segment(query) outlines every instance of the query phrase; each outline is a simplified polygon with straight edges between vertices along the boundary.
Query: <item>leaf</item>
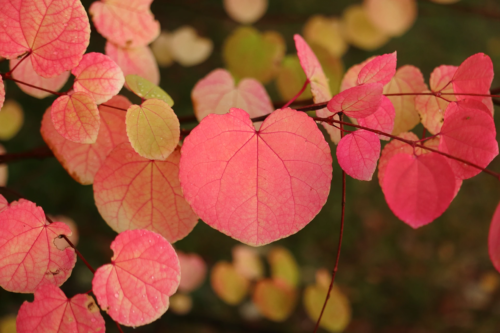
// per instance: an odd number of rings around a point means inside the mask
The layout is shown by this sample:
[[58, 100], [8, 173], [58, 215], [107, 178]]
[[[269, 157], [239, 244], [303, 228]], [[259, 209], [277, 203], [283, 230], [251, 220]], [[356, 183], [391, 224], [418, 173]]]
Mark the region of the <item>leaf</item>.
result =
[[180, 180], [185, 197], [202, 220], [214, 228], [244, 243], [255, 246], [263, 245], [296, 233], [311, 221], [325, 203], [330, 189], [332, 162], [329, 146], [325, 141], [323, 135], [311, 118], [302, 113], [288, 108], [274, 111], [263, 123], [260, 130], [256, 132], [248, 114], [242, 110], [233, 108], [228, 115], [209, 115], [198, 125], [184, 141], [180, 167]]
[[269, 31], [261, 33], [254, 28], [247, 26], [243, 26], [238, 28], [225, 40], [223, 48], [223, 57], [227, 68], [233, 75], [238, 80], [242, 78], [254, 78], [264, 84], [270, 82], [277, 74], [281, 62], [285, 54], [286, 48], [285, 42], [281, 34], [273, 31]]
[[339, 143], [336, 153], [339, 164], [344, 171], [350, 176], [356, 179], [361, 180], [370, 181], [375, 171], [380, 154], [380, 141], [377, 135], [371, 132], [364, 130], [357, 130], [343, 137]]
[[349, 68], [342, 79], [342, 81], [340, 87], [340, 91], [343, 91], [350, 88], [354, 87], [358, 85], [358, 82], [357, 84], [359, 74], [362, 68], [372, 60], [376, 58], [374, 56], [367, 59], [363, 62], [359, 64], [357, 64]]
[[[392, 103], [386, 96], [382, 96], [382, 101], [380, 106], [376, 112], [369, 116], [362, 118], [357, 119], [359, 125], [387, 133], [392, 133], [394, 125], [395, 113], [394, 107]], [[379, 139], [384, 140], [389, 140], [389, 137], [382, 135], [378, 135]]]
[[100, 53], [89, 53], [84, 55], [79, 65], [72, 70], [72, 74], [76, 77], [73, 88], [77, 92], [87, 92], [92, 96], [97, 104], [103, 103], [109, 100], [121, 90], [125, 81], [122, 70], [120, 68], [112, 59], [105, 55]]
[[184, 294], [180, 293], [176, 293], [170, 297], [170, 305], [169, 309], [174, 313], [180, 315], [184, 315], [188, 313], [192, 310], [193, 302], [192, 297], [189, 295]]
[[157, 62], [160, 67], [167, 67], [173, 65], [173, 59], [171, 53], [171, 41], [172, 37], [170, 33], [166, 31], [162, 31], [158, 37], [151, 45], [151, 49], [155, 57]]
[[1, 212], [9, 206], [7, 205], [9, 205], [7, 200], [0, 194], [0, 212]]
[[[299, 59], [296, 55], [287, 55], [283, 60], [276, 79], [276, 85], [281, 96], [283, 100], [289, 101], [300, 91], [307, 79], [305, 74], [301, 67]], [[312, 95], [310, 91], [306, 89], [296, 100], [298, 101], [305, 100], [312, 98]]]
[[[61, 222], [68, 226], [69, 227], [71, 231], [71, 235], [67, 237], [75, 247], [78, 245], [79, 237], [78, 227], [77, 226], [73, 219], [70, 218], [66, 216], [60, 215], [56, 216], [50, 216], [51, 220]], [[67, 241], [63, 238], [59, 238], [54, 241], [54, 243], [59, 250], [61, 250], [65, 249], [68, 245]]]
[[250, 280], [254, 280], [261, 279], [264, 275], [264, 265], [259, 254], [255, 248], [243, 245], [235, 245], [232, 250], [233, 264], [235, 268], [239, 273], [245, 277]]
[[234, 20], [239, 23], [246, 24], [250, 24], [255, 22], [259, 20], [265, 13], [268, 7], [268, 0], [223, 0], [224, 8], [227, 14]]
[[488, 247], [490, 259], [494, 266], [497, 271], [500, 271], [500, 203], [496, 208], [491, 223], [489, 231], [488, 240]]
[[172, 243], [183, 238], [194, 228], [198, 219], [183, 197], [179, 181], [178, 170], [180, 155], [179, 149], [175, 150], [166, 161], [159, 161], [146, 159], [138, 155], [128, 143], [123, 143], [114, 149], [108, 156], [95, 176], [94, 187], [94, 196], [97, 208], [104, 219], [112, 229], [118, 232], [133, 229], [148, 229], [160, 234]]
[[162, 89], [156, 85], [144, 78], [140, 76], [136, 75], [127, 75], [125, 79], [127, 87], [135, 94], [143, 99], [159, 99], [163, 101], [170, 106], [174, 106], [174, 102], [170, 96]]
[[399, 37], [409, 30], [414, 23], [417, 17], [417, 2], [414, 0], [365, 0], [364, 4], [368, 16], [371, 22], [381, 31], [390, 36]]
[[203, 283], [206, 277], [207, 271], [207, 266], [204, 260], [198, 254], [192, 253], [187, 254], [180, 251], [176, 251], [179, 259], [180, 265], [181, 278], [179, 286], [179, 291], [188, 293], [193, 291], [199, 288]]
[[31, 303], [25, 301], [21, 306], [18, 313], [16, 325], [18, 333], [67, 332], [87, 332], [89, 333], [105, 331], [105, 322], [93, 298], [86, 294], [79, 294], [70, 299], [67, 298], [60, 288], [53, 285], [43, 285], [38, 288], [35, 293], [35, 300]]
[[0, 76], [0, 109], [2, 108], [5, 100], [5, 87], [3, 81], [2, 76]]
[[467, 98], [482, 101], [485, 97], [462, 95], [463, 94], [490, 94], [490, 87], [493, 80], [494, 72], [491, 58], [483, 53], [478, 53], [466, 59], [458, 68], [452, 80], [454, 92], [456, 93], [457, 99], [463, 99]]
[[359, 85], [363, 84], [376, 83], [381, 83], [383, 86], [389, 83], [396, 73], [397, 59], [397, 52], [393, 52], [395, 53], [377, 56], [372, 60], [362, 67], [359, 73], [357, 83]]
[[[456, 102], [450, 103], [444, 117], [444, 121], [441, 131], [439, 150], [454, 156], [473, 163], [484, 168], [498, 155], [498, 144], [496, 140], [496, 131], [494, 121], [487, 107], [482, 103], [473, 99], [466, 99]], [[482, 171], [476, 168], [454, 160], [448, 160], [457, 178], [464, 179], [468, 179], [478, 174]]]
[[99, 112], [92, 96], [84, 92], [76, 92], [70, 95], [64, 95], [56, 99], [52, 104], [51, 113], [52, 122], [56, 131], [66, 139], [78, 143], [91, 144], [96, 142], [100, 125], [100, 121]]
[[141, 46], [133, 48], [122, 48], [115, 45], [113, 43], [107, 42], [105, 48], [105, 52], [121, 69], [125, 77], [134, 74], [144, 78], [156, 85], [158, 85], [160, 81], [160, 75], [158, 65], [151, 50], [148, 46]]
[[[427, 88], [422, 75], [419, 69], [410, 65], [406, 65], [399, 68], [394, 76], [391, 80], [384, 88], [383, 93], [386, 94], [413, 93], [419, 93], [427, 89]], [[420, 120], [418, 113], [415, 106], [415, 96], [409, 95], [404, 96], [388, 96], [394, 106], [396, 114], [394, 128], [392, 134], [396, 135], [410, 130], [418, 124]]]
[[340, 91], [340, 85], [344, 72], [344, 66], [341, 58], [331, 55], [326, 49], [321, 46], [316, 45], [312, 43], [311, 48], [319, 61], [328, 80], [328, 84], [332, 93], [335, 94]]
[[140, 326], [148, 324], [156, 320], [165, 313], [169, 306], [169, 297], [175, 293], [180, 281], [180, 264], [174, 249], [169, 242], [158, 234], [145, 230], [128, 230], [119, 234], [111, 244], [114, 255], [111, 259], [111, 264], [107, 264], [97, 269], [92, 282], [92, 290], [97, 299], [99, 306], [110, 315], [113, 320], [125, 326]]
[[210, 73], [196, 84], [191, 94], [194, 109], [196, 117], [200, 121], [209, 114], [224, 114], [229, 112], [231, 107], [240, 108], [246, 110], [252, 118], [269, 114], [274, 111], [272, 103], [265, 89], [261, 83], [254, 79], [242, 79], [236, 88], [234, 80], [229, 72], [223, 69], [216, 69]]
[[[394, 156], [398, 154], [405, 154], [412, 155], [414, 154], [414, 150], [412, 146], [404, 142], [396, 140], [392, 140], [386, 145], [385, 145], [383, 150], [382, 150], [378, 165], [378, 177], [380, 186], [382, 187], [383, 181], [385, 175], [385, 171], [389, 162], [392, 158]], [[414, 133], [410, 132], [405, 132], [398, 135], [400, 137], [407, 140], [414, 141], [418, 141], [419, 139]]]
[[11, 139], [18, 133], [22, 126], [24, 121], [24, 117], [23, 110], [20, 104], [13, 100], [7, 100], [4, 104], [0, 111], [0, 140], [6, 141]]
[[16, 326], [16, 316], [11, 314], [9, 315], [3, 316], [0, 320], [0, 332], [5, 333], [17, 333]]
[[293, 288], [279, 280], [265, 279], [256, 283], [252, 299], [254, 303], [265, 318], [276, 322], [283, 322], [291, 315], [296, 305], [297, 299], [297, 293]]
[[[33, 65], [29, 58], [18, 65], [20, 59], [12, 59], [10, 62], [10, 69], [17, 68], [12, 73], [12, 77], [17, 80], [25, 82], [38, 87], [53, 91], [59, 91], [65, 84], [69, 78], [70, 72], [68, 71], [63, 72], [57, 76], [49, 78], [46, 78], [40, 75], [34, 70]], [[52, 95], [51, 93], [30, 87], [24, 84], [20, 84], [16, 82], [19, 88], [27, 94], [33, 97], [41, 99]]]
[[429, 153], [418, 156], [403, 154], [399, 154], [392, 157], [387, 165], [382, 185], [382, 189], [384, 193], [387, 203], [395, 215], [413, 228], [418, 228], [431, 222], [438, 217], [447, 209], [454, 197], [456, 183], [454, 174], [446, 158], [436, 153]]
[[74, 179], [81, 184], [86, 185], [93, 183], [95, 174], [114, 147], [124, 142], [128, 142], [125, 126], [125, 112], [112, 108], [113, 107], [121, 108], [126, 110], [131, 104], [127, 98], [122, 96], [116, 95], [106, 104], [112, 107], [99, 106], [101, 120], [101, 124], [95, 144], [81, 144], [70, 141], [61, 136], [55, 129], [50, 116], [50, 107], [45, 113], [42, 120], [41, 133], [43, 138], [61, 164]]
[[47, 224], [44, 212], [41, 207], [37, 207], [34, 203], [22, 199], [17, 202], [13, 202], [9, 207], [0, 214], [0, 286], [9, 291], [23, 293], [33, 293], [40, 284], [50, 283], [59, 286], [69, 278], [76, 261], [74, 248], [68, 247], [61, 252], [53, 243], [60, 235], [70, 235], [71, 231], [67, 226], [59, 222]]
[[0, 55], [8, 59], [13, 59], [30, 51], [30, 59], [34, 70], [43, 77], [55, 77], [75, 67], [80, 61], [89, 43], [90, 35], [90, 27], [87, 15], [84, 8], [79, 0], [66, 0], [42, 2], [35, 0], [22, 0], [18, 1], [5, 1], [0, 12]]
[[213, 50], [213, 44], [212, 40], [198, 36], [196, 30], [190, 26], [183, 26], [172, 32], [169, 44], [170, 48], [169, 52], [173, 59], [185, 67], [197, 65], [205, 61], [209, 57]]
[[[2, 164], [4, 165], [0, 165], [0, 186], [5, 186], [7, 183], [8, 173], [8, 169], [7, 164]], [[0, 154], [5, 154], [6, 152], [3, 146], [1, 144], [0, 146]]]
[[347, 116], [355, 118], [363, 118], [373, 114], [380, 108], [382, 101], [382, 94], [383, 86], [379, 83], [370, 83], [348, 89], [334, 96], [328, 103], [327, 107], [329, 111], [335, 114], [341, 112], [345, 113]]
[[384, 33], [377, 28], [375, 26], [369, 18], [367, 11], [363, 5], [351, 5], [344, 10], [342, 19], [343, 21], [344, 37], [347, 42], [363, 50], [370, 51], [377, 49], [389, 41], [388, 35]]
[[342, 29], [342, 22], [336, 17], [328, 18], [322, 15], [316, 15], [309, 18], [305, 24], [303, 31], [304, 38], [306, 39], [309, 44], [315, 44], [324, 48], [333, 56], [340, 57], [346, 53], [348, 46], [343, 36]]
[[233, 265], [223, 261], [221, 261], [216, 263], [212, 269], [210, 280], [212, 288], [219, 298], [229, 305], [236, 305], [240, 303], [247, 294], [249, 289], [249, 281], [235, 269]]
[[93, 21], [97, 31], [109, 41], [121, 47], [130, 47], [145, 46], [152, 42], [160, 34], [160, 27], [159, 22], [154, 20], [154, 17], [150, 10], [150, 5], [153, 0], [137, 0], [125, 2], [118, 0], [104, 0], [93, 2], [89, 9]]
[[127, 134], [134, 150], [144, 158], [156, 160], [166, 160], [171, 153], [175, 150], [179, 142], [180, 134], [180, 124], [178, 119], [171, 107], [164, 101], [157, 99], [149, 99], [143, 102], [141, 106], [133, 105], [127, 110], [126, 121]]
[[291, 287], [297, 287], [300, 281], [300, 270], [298, 265], [293, 255], [289, 250], [281, 246], [277, 246], [272, 248], [268, 255], [268, 259], [271, 271], [271, 275], [273, 280], [277, 280], [281, 281], [287, 285]]

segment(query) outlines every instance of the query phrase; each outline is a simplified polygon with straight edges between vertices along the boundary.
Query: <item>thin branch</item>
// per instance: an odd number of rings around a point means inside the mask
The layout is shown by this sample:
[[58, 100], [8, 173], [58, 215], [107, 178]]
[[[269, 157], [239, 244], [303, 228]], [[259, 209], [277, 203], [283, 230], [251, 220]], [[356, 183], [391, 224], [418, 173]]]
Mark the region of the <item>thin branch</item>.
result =
[[26, 159], [43, 159], [54, 156], [52, 151], [50, 150], [48, 146], [42, 146], [25, 152], [13, 153], [0, 154], [0, 164], [8, 164], [14, 162], [20, 161]]
[[30, 56], [31, 52], [31, 51], [27, 52], [26, 53], [26, 54], [22, 56], [21, 60], [9, 71], [6, 73], [5, 74], [6, 77], [10, 77], [11, 76], [13, 71], [29, 56]]
[[307, 79], [302, 87], [298, 93], [289, 101], [284, 105], [283, 106], [282, 108], [286, 108], [294, 102], [305, 90], [309, 84], [310, 83], [309, 79]]
[[12, 78], [9, 73], [7, 76], [8, 73], [5, 73], [1, 74], [0, 72], [0, 77], [1, 75], [4, 80], [10, 80], [20, 84], [25, 85], [32, 88], [47, 92], [58, 96], [62, 96], [67, 94], [68, 93], [63, 93], [57, 92], [40, 87]]

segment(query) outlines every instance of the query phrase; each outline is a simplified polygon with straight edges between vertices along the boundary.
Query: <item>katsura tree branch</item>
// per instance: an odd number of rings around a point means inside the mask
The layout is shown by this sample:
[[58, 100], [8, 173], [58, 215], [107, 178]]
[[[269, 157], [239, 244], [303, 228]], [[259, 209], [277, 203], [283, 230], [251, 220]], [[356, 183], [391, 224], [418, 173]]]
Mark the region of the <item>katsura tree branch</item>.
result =
[[48, 146], [42, 146], [28, 151], [16, 153], [12, 153], [0, 154], [0, 164], [7, 164], [27, 159], [44, 159], [50, 157], [54, 157], [53, 153]]

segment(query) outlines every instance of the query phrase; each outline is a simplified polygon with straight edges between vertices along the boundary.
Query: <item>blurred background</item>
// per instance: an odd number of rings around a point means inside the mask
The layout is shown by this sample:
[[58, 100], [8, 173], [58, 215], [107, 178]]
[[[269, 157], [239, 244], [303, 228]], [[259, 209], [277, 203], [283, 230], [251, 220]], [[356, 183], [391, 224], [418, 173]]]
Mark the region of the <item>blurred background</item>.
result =
[[[244, 7], [219, 0], [155, 0], [150, 7], [164, 32], [151, 46], [159, 65], [160, 85], [175, 101], [174, 111], [180, 116], [193, 115], [193, 107], [190, 95], [195, 83], [216, 68], [228, 68], [237, 79], [258, 72], [273, 102], [278, 104], [287, 100], [299, 90], [305, 79], [298, 66], [293, 39], [294, 33], [302, 34], [315, 50], [329, 78], [332, 91], [336, 93], [345, 70], [375, 55], [398, 51], [398, 66], [412, 64], [421, 70], [427, 83], [433, 69], [441, 64], [457, 65], [471, 55], [482, 51], [491, 57], [496, 70], [500, 70], [500, 0], [424, 1], [389, 0], [383, 1], [331, 0], [252, 0]], [[500, 332], [500, 276], [490, 263], [487, 246], [489, 223], [500, 198], [500, 185], [488, 175], [481, 174], [465, 182], [449, 209], [432, 223], [415, 231], [396, 218], [388, 208], [376, 178], [371, 183], [347, 179], [347, 204], [344, 239], [336, 285], [322, 331], [367, 332]], [[313, 332], [314, 317], [326, 291], [324, 282], [335, 261], [340, 219], [341, 171], [335, 160], [330, 198], [318, 216], [299, 233], [262, 248], [251, 249], [199, 222], [191, 234], [175, 244], [177, 250], [198, 255], [184, 257], [185, 266], [195, 281], [172, 299], [171, 309], [155, 323], [134, 329], [124, 328], [124, 332]], [[42, 206], [48, 214], [65, 216], [73, 221], [79, 234], [78, 248], [94, 268], [107, 263], [112, 255], [109, 245], [116, 235], [101, 218], [94, 204], [92, 186], [83, 186], [74, 181], [54, 158], [22, 160], [8, 165], [7, 187]], [[20, 126], [1, 137], [0, 142], [8, 153], [21, 152], [46, 145], [39, 132], [42, 115], [55, 98], [36, 99], [25, 94], [12, 82], [7, 82], [7, 99], [16, 101], [23, 111], [12, 111]], [[0, 333], [12, 332], [12, 320], [24, 300], [32, 301], [32, 295], [15, 294], [0, 290]], [[90, 290], [92, 275], [79, 260], [72, 275], [62, 288], [69, 297]], [[88, 51], [104, 52], [106, 40], [93, 28]], [[108, 332], [118, 331], [105, 314]], [[141, 101], [124, 89], [124, 94], [137, 104]], [[8, 72], [8, 61], [0, 62], [0, 71]], [[489, 167], [500, 171], [498, 157]], [[412, 130], [420, 136], [424, 127], [418, 125]], [[303, 104], [311, 103], [309, 94], [303, 94]], [[491, 88], [500, 88], [500, 80], [495, 79]], [[257, 58], [258, 66], [258, 71], [250, 61]], [[191, 129], [195, 124], [183, 124], [182, 128]], [[262, 37], [272, 30], [274, 38]], [[14, 195], [4, 193], [9, 200], [16, 199]], [[245, 32], [250, 40], [240, 41]], [[92, 1], [83, 1], [87, 10]]]

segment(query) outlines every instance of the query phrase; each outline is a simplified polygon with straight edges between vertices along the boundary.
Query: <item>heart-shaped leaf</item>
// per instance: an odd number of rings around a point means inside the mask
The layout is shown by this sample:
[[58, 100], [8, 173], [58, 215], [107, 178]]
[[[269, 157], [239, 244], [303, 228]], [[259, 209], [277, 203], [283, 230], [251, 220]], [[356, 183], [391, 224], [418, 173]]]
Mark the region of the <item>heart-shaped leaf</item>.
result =
[[126, 84], [129, 89], [138, 96], [146, 100], [151, 99], [159, 99], [163, 101], [172, 107], [174, 103], [173, 99], [162, 89], [156, 85], [142, 77], [137, 75], [126, 75]]
[[107, 42], [105, 48], [105, 52], [121, 69], [125, 78], [129, 75], [137, 75], [144, 78], [153, 84], [158, 85], [160, 81], [160, 75], [158, 65], [151, 50], [148, 46], [140, 46], [132, 48], [125, 48], [119, 47], [110, 42]]
[[358, 76], [357, 83], [359, 85], [363, 84], [376, 83], [380, 83], [384, 85], [388, 84], [392, 78], [396, 74], [397, 58], [397, 52], [393, 52], [395, 53], [382, 55], [374, 58], [361, 68]]
[[343, 137], [339, 143], [336, 153], [339, 164], [344, 171], [353, 178], [361, 180], [370, 181], [374, 172], [375, 171], [380, 154], [380, 141], [377, 135], [371, 132], [364, 130], [357, 130]]

